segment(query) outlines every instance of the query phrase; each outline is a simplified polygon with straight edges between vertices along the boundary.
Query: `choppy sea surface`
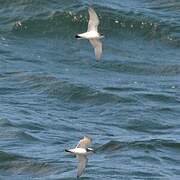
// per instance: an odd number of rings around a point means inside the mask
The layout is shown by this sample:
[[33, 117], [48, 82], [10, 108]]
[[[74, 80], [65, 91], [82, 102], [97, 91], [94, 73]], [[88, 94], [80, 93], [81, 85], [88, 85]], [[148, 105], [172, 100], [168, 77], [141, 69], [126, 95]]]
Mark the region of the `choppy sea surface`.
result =
[[[92, 136], [93, 142], [92, 147], [96, 150], [95, 154], [89, 157], [88, 165], [81, 179], [102, 180], [117, 180], [121, 179], [128, 180], [140, 179], [157, 180], [180, 180], [180, 174], [180, 0], [101, 0], [94, 1], [80, 0], [0, 0], [0, 179], [27, 180], [27, 179], [46, 180], [64, 179], [68, 180], [76, 178], [77, 160], [63, 150], [75, 146], [84, 135]], [[88, 41], [75, 39], [75, 34], [86, 31], [88, 19], [88, 14], [87, 10], [90, 5], [95, 9], [100, 19], [100, 31], [106, 36], [103, 40], [103, 53], [101, 61], [95, 61], [93, 49]]]

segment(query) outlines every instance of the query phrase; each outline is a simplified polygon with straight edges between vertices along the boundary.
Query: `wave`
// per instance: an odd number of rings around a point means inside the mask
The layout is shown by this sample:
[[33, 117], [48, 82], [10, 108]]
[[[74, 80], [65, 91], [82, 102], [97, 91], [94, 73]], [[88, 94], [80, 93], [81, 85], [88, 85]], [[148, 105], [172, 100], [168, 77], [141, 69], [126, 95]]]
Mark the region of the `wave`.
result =
[[0, 161], [3, 162], [0, 166], [1, 171], [3, 171], [4, 172], [0, 175], [4, 174], [4, 175], [8, 174], [8, 176], [14, 174], [19, 174], [23, 176], [24, 178], [27, 174], [29, 176], [30, 174], [36, 176], [44, 176], [48, 175], [51, 171], [55, 172], [57, 169], [56, 167], [52, 165], [45, 162], [41, 162], [37, 159], [34, 159], [11, 153], [3, 152], [5, 151], [0, 151]]
[[148, 139], [150, 140], [136, 141], [128, 142], [124, 142], [116, 141], [112, 140], [103, 145], [98, 148], [97, 149], [98, 152], [107, 152], [109, 153], [115, 151], [123, 150], [132, 148], [133, 149], [140, 149], [145, 150], [143, 149], [152, 150], [156, 150], [160, 148], [163, 150], [163, 148], [171, 148], [175, 150], [180, 150], [180, 142], [178, 142], [174, 140], [156, 139]]
[[[0, 118], [0, 127], [3, 127], [5, 129], [14, 129], [12, 130], [14, 131], [7, 135], [9, 136], [2, 134], [4, 133], [0, 134], [1, 138], [2, 138], [2, 137], [6, 139], [7, 138], [15, 138], [23, 140], [23, 142], [38, 142], [36, 141], [40, 142], [42, 140], [34, 134], [33, 134], [29, 132], [28, 133], [29, 128], [31, 130], [41, 130], [43, 129], [42, 125], [39, 125], [41, 124], [31, 122], [31, 124], [23, 122], [22, 124], [15, 122], [13, 122], [9, 120], [4, 118]], [[27, 131], [26, 130], [19, 130], [20, 128], [27, 129]]]
[[[18, 74], [14, 76], [13, 81], [17, 81], [18, 83], [18, 93], [26, 92], [24, 91], [30, 90], [32, 95], [35, 91], [36, 94], [48, 96], [48, 97], [53, 98], [61, 99], [62, 101], [69, 102], [80, 103], [92, 105], [92, 104], [97, 105], [102, 105], [108, 103], [117, 103], [122, 102], [126, 103], [130, 102], [134, 102], [134, 98], [127, 96], [122, 96], [118, 94], [119, 90], [118, 91], [114, 91], [112, 86], [112, 88], [96, 89], [85, 84], [81, 84], [73, 82], [72, 82], [71, 78], [70, 80], [58, 79], [57, 77], [44, 73], [38, 73], [34, 74], [28, 73], [18, 73]], [[44, 127], [37, 123], [32, 124], [32, 125], [23, 126], [23, 128], [32, 128], [43, 129]], [[4, 75], [5, 80], [7, 80], [9, 76], [5, 73]], [[6, 90], [7, 91], [3, 91], [5, 95], [10, 93], [10, 92]], [[20, 111], [24, 114], [28, 113], [25, 110]], [[123, 89], [120, 91], [124, 91], [128, 89]], [[17, 93], [16, 91], [11, 92], [13, 93]], [[21, 127], [21, 124], [17, 125]], [[1, 92], [1, 87], [0, 89], [0, 94]]]
[[[18, 91], [13, 91], [16, 87], [16, 85], [13, 89], [12, 88], [12, 93], [16, 94], [17, 92], [20, 93], [30, 90], [32, 95], [35, 91], [35, 93], [41, 95], [46, 95], [50, 97], [51, 98], [55, 98], [60, 99], [66, 102], [70, 102], [87, 104], [92, 105], [92, 104], [97, 105], [102, 105], [108, 103], [117, 103], [122, 102], [126, 103], [135, 101], [134, 100], [134, 99], [130, 97], [125, 97], [118, 94], [114, 91], [107, 88], [102, 89], [94, 89], [84, 84], [80, 84], [66, 80], [56, 78], [55, 76], [52, 76], [45, 73], [30, 74], [26, 73], [21, 73], [14, 76], [13, 81], [18, 81]], [[33, 129], [36, 128], [42, 129], [45, 128], [40, 125], [35, 123], [35, 124], [28, 127]], [[6, 91], [5, 90], [0, 88], [0, 93], [1, 95], [1, 90], [4, 94], [8, 95], [9, 94], [11, 89], [7, 88]], [[7, 78], [8, 80], [8, 75], [4, 75], [6, 80]], [[23, 114], [28, 112], [21, 110]]]
[[75, 84], [69, 83], [71, 82], [64, 81], [60, 82], [59, 80], [59, 82], [52, 84], [51, 85], [46, 91], [50, 97], [55, 98], [60, 98], [68, 102], [83, 103], [91, 105], [102, 105], [107, 103], [111, 103], [115, 104], [121, 102], [127, 103], [128, 102], [132, 102], [135, 100], [130, 97], [125, 97], [115, 94], [108, 92], [93, 89], [87, 86]]
[[3, 152], [5, 151], [0, 151], [0, 161], [2, 162], [7, 161], [18, 160], [25, 159], [25, 157], [11, 153]]
[[[23, 122], [22, 124], [15, 125], [19, 128], [28, 129], [37, 131], [38, 130], [45, 130], [45, 128], [42, 124], [37, 122], [32, 122], [31, 120], [31, 123], [27, 122]], [[25, 136], [29, 139], [36, 140], [34, 141], [39, 141], [40, 139], [29, 133], [25, 133], [27, 134]], [[20, 112], [25, 113], [23, 111]]]
[[[102, 105], [112, 103], [116, 104], [121, 103], [136, 103], [137, 99], [142, 99], [150, 101], [155, 101], [163, 103], [169, 103], [174, 104], [179, 102], [175, 96], [169, 92], [160, 93], [154, 92], [144, 93], [147, 89], [143, 87], [134, 86], [134, 84], [127, 86], [106, 86], [98, 89], [90, 86], [87, 84], [77, 83], [70, 79], [68, 80], [64, 79], [60, 79], [52, 75], [44, 73], [37, 73], [33, 74], [29, 73], [18, 73], [14, 76], [13, 81], [18, 81], [18, 93], [23, 93], [28, 90], [30, 90], [31, 94], [35, 93], [39, 95], [44, 95], [53, 98], [59, 99], [66, 102], [70, 102], [86, 104], [93, 105]], [[133, 65], [130, 64], [126, 66], [122, 65], [118, 65], [117, 63], [111, 64], [107, 62], [100, 66], [101, 68], [120, 72], [122, 71], [134, 74], [135, 72], [139, 74], [151, 74], [155, 75], [158, 68], [158, 66], [154, 68], [153, 73], [149, 69], [142, 71], [138, 70], [139, 68], [137, 64], [137, 68], [129, 67]], [[44, 127], [39, 124], [35, 123], [28, 128], [31, 128], [43, 129]], [[135, 96], [128, 94], [127, 96], [122, 92], [132, 92]], [[10, 93], [9, 91], [2, 91], [0, 87], [0, 93], [3, 92], [6, 94]], [[21, 112], [26, 114], [28, 112], [22, 110]], [[174, 75], [171, 70], [169, 75]], [[11, 92], [17, 94], [15, 90]], [[156, 74], [159, 74], [158, 70]], [[6, 77], [8, 80], [8, 75]], [[17, 87], [15, 86], [13, 89]]]
[[106, 62], [103, 64], [102, 64], [100, 68], [117, 72], [125, 72], [129, 74], [146, 75], [153, 75], [170, 76], [176, 76], [180, 74], [180, 66], [177, 64], [166, 64], [158, 63], [160, 64], [154, 63], [143, 63], [139, 62], [137, 63], [133, 62], [129, 63], [120, 63], [116, 61], [112, 61], [110, 62]]
[[[162, 20], [156, 16], [152, 14], [145, 14], [141, 12], [121, 10], [116, 10], [99, 6], [95, 6], [96, 10], [100, 16], [101, 22], [100, 31], [101, 29], [105, 35], [115, 37], [117, 38], [117, 34], [123, 33], [128, 35], [129, 33], [133, 34], [137, 34], [146, 38], [155, 39], [157, 38], [171, 43], [175, 45], [179, 45], [180, 41], [179, 26], [179, 21], [174, 21]], [[79, 8], [78, 11], [73, 10], [71, 11], [64, 10], [64, 11], [47, 12], [43, 14], [38, 14], [27, 18], [20, 21], [15, 22], [12, 28], [12, 32], [17, 35], [38, 36], [47, 36], [45, 37], [52, 36], [66, 37], [73, 36], [78, 32], [86, 30], [88, 21], [87, 8]]]

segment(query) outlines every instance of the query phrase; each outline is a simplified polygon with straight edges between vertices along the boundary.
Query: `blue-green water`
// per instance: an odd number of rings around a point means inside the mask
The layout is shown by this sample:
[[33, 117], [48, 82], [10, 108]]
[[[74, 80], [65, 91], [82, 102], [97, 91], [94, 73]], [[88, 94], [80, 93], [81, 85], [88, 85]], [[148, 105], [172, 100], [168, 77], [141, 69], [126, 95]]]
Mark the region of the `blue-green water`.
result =
[[[96, 149], [96, 154], [90, 157], [85, 173], [82, 175], [82, 179], [107, 180], [118, 179], [130, 180], [135, 179], [180, 180], [180, 0], [99, 0], [95, 1], [79, 0], [55, 0], [51, 1], [45, 0], [0, 0], [0, 179], [4, 180], [9, 179], [17, 180], [36, 179], [75, 179], [76, 173], [77, 160], [63, 151], [67, 148], [72, 147], [85, 135], [90, 135], [93, 139], [92, 147]], [[75, 34], [86, 31], [88, 18], [87, 9], [91, 4], [101, 19], [100, 30], [105, 36], [103, 40], [103, 54], [100, 62], [96, 62], [91, 44], [84, 40], [78, 40], [74, 38]]]

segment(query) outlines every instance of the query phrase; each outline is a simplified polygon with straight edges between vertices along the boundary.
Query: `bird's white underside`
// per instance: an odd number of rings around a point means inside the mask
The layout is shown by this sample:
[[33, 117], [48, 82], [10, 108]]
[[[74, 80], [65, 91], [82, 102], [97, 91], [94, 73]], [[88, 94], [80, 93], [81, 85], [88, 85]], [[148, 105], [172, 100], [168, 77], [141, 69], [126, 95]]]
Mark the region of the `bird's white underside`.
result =
[[87, 153], [86, 149], [82, 148], [72, 148], [74, 149], [69, 149], [70, 152], [75, 154], [78, 155], [76, 154], [81, 155], [86, 155]]
[[77, 35], [80, 36], [82, 38], [89, 39], [96, 38], [100, 38], [100, 36], [98, 32], [96, 31], [90, 31], [83, 33]]

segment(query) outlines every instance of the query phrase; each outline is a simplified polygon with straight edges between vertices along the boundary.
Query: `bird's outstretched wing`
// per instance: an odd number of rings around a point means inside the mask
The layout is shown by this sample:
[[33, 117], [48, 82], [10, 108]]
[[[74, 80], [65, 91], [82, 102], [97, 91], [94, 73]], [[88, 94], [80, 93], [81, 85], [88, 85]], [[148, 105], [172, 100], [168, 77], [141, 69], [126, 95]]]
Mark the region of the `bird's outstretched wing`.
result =
[[99, 60], [101, 58], [102, 50], [102, 44], [100, 40], [98, 39], [91, 39], [89, 40], [92, 45], [94, 48], [95, 55], [97, 60]]
[[92, 139], [89, 137], [85, 136], [84, 138], [80, 140], [76, 147], [77, 148], [85, 148], [85, 149], [92, 143]]
[[86, 31], [98, 31], [99, 19], [96, 13], [93, 8], [89, 7], [91, 8], [88, 9], [89, 15], [88, 30]]
[[77, 177], [80, 177], [82, 174], [85, 168], [88, 161], [87, 157], [84, 155], [78, 155], [76, 156], [79, 162], [78, 161], [78, 166]]

